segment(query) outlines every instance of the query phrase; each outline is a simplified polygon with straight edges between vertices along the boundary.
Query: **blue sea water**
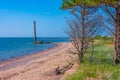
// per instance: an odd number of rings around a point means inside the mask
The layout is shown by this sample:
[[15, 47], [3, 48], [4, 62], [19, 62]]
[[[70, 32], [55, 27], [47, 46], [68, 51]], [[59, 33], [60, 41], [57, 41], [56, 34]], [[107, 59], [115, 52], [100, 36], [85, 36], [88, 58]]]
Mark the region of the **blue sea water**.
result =
[[56, 46], [58, 42], [68, 42], [69, 40], [69, 38], [38, 38], [38, 40], [43, 40], [45, 42], [53, 42], [50, 44], [34, 44], [34, 42], [33, 38], [0, 38], [0, 62], [3, 61], [18, 57], [26, 55], [35, 53], [41, 51], [51, 48]]

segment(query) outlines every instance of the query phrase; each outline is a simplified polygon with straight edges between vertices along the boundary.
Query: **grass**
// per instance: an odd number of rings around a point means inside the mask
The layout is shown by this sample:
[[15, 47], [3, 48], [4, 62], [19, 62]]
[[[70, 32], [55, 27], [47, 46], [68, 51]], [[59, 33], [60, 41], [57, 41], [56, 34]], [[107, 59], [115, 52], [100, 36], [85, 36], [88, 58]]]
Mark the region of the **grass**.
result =
[[97, 40], [97, 43], [96, 41], [94, 51], [91, 55], [91, 51], [90, 47], [84, 57], [83, 63], [79, 65], [78, 69], [76, 73], [72, 75], [70, 75], [65, 79], [68, 80], [120, 80], [120, 65], [113, 65], [113, 56], [114, 50], [113, 52], [113, 47], [109, 46], [109, 44], [113, 43], [108, 40], [106, 41], [102, 41], [102, 42]]

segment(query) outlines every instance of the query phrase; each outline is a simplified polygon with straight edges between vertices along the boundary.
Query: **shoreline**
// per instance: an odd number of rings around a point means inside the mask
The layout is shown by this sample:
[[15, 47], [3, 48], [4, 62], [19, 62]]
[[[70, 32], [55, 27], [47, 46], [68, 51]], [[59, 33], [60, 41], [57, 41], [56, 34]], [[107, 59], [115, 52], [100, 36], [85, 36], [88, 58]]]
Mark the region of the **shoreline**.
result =
[[10, 58], [5, 60], [1, 60], [0, 63], [0, 65], [3, 63], [14, 60], [15, 59], [16, 60], [23, 57], [36, 54], [39, 53], [41, 53], [45, 51], [51, 50], [51, 49], [56, 47], [60, 44], [59, 43], [55, 43], [55, 46], [54, 46], [50, 48], [45, 49], [35, 52], [30, 53], [16, 57]]
[[[18, 65], [22, 65], [26, 63], [31, 61], [36, 58], [41, 58], [45, 56], [49, 56], [51, 54], [45, 54], [48, 52], [58, 48], [64, 44], [62, 43], [66, 43], [67, 42], [63, 42], [61, 43], [57, 43], [57, 45], [51, 48], [44, 50], [34, 53], [22, 56], [10, 59], [11, 60], [1, 61], [0, 64], [0, 71], [1, 71], [8, 69], [8, 67], [5, 69], [5, 67], [9, 65], [12, 64], [15, 65], [17, 61], [21, 63], [21, 64], [17, 63]], [[12, 65], [9, 67], [12, 68], [13, 68]], [[15, 67], [17, 67], [16, 65]], [[25, 60], [25, 61], [24, 62], [24, 60]], [[22, 63], [22, 62], [23, 62], [24, 63]]]
[[75, 67], [74, 69], [74, 66], [69, 70], [64, 73], [66, 74], [56, 75], [55, 73], [55, 69], [59, 66], [61, 67], [69, 64], [69, 61], [71, 61], [71, 57], [68, 56], [71, 55], [72, 57], [72, 54], [70, 54], [67, 52], [71, 46], [71, 43], [69, 42], [61, 42], [63, 43], [59, 43], [56, 47], [51, 48], [53, 49], [45, 50], [46, 51], [36, 53], [33, 55], [26, 56], [22, 58], [5, 63], [2, 65], [0, 65], [0, 80], [64, 80], [66, 76], [70, 73], [70, 74], [77, 68]]

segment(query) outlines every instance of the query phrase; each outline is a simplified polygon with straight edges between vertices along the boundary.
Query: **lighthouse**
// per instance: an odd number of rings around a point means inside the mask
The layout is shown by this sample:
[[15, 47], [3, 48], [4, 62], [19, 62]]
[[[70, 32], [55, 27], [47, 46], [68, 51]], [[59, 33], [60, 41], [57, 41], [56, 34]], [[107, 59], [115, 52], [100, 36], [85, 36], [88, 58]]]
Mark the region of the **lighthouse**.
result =
[[36, 21], [34, 19], [33, 23], [34, 27], [34, 42], [38, 41], [37, 40], [36, 35]]

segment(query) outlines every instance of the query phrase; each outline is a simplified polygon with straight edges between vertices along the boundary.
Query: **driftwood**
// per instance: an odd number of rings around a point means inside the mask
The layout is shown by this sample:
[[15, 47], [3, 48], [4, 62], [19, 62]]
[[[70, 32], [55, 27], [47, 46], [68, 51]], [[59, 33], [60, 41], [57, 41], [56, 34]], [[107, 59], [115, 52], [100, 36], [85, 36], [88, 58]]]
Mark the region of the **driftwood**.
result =
[[66, 71], [70, 69], [73, 65], [73, 63], [69, 63], [69, 64], [65, 66], [60, 68], [59, 65], [55, 70], [56, 75], [62, 74]]

